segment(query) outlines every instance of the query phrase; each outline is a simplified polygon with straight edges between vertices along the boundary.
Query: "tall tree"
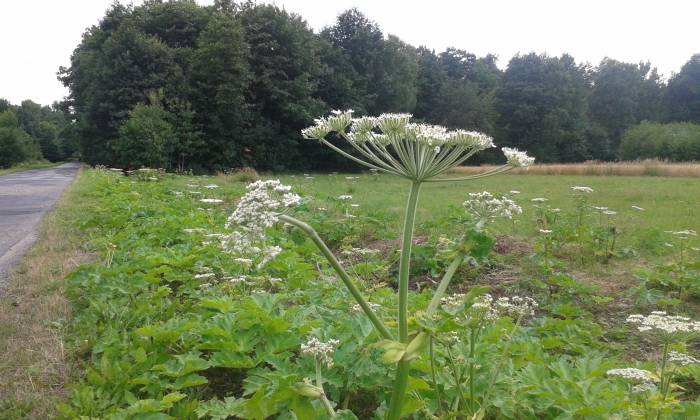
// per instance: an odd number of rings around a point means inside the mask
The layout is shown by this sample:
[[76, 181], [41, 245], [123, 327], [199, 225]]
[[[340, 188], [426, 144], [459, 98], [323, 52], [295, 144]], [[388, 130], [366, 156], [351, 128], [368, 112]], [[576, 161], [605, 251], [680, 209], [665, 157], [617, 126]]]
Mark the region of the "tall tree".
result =
[[586, 95], [588, 88], [586, 69], [582, 66], [576, 64], [572, 57], [565, 55], [558, 57], [530, 53], [526, 55], [518, 55], [512, 58], [503, 76], [502, 83], [496, 94], [496, 109], [499, 114], [497, 136], [499, 144], [518, 147], [532, 153], [540, 162], [579, 161], [590, 157], [584, 134], [586, 125]]
[[620, 62], [606, 57], [593, 73], [592, 80], [593, 84], [589, 100], [589, 114], [593, 123], [602, 128], [608, 141], [592, 149], [593, 156], [600, 159], [614, 159], [620, 141], [625, 130], [644, 119], [658, 118], [662, 91], [658, 74], [648, 63], [633, 64]]
[[669, 112], [669, 119], [673, 121], [687, 121], [700, 123], [700, 54], [694, 54], [689, 61], [684, 64], [679, 73], [675, 74], [669, 81], [666, 99]]

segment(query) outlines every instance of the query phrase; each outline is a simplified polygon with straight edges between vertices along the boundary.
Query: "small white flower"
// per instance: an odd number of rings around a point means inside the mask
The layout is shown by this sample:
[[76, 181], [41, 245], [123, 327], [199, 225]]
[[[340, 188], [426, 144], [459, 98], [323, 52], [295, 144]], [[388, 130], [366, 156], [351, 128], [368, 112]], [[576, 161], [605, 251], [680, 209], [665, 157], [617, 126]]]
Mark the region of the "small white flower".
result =
[[204, 188], [209, 189], [214, 189], [219, 188], [219, 186], [214, 184], [209, 184], [211, 185], [205, 185]]
[[594, 191], [592, 188], [585, 186], [575, 186], [571, 187], [574, 191], [584, 193], [590, 193]]
[[345, 201], [350, 200], [354, 197], [351, 195], [341, 195], [337, 197], [338, 200]]
[[544, 235], [548, 235], [552, 233], [554, 231], [545, 229], [539, 229], [539, 232]]
[[631, 208], [637, 211], [645, 211], [645, 209], [641, 207], [634, 205], [632, 205]]
[[215, 276], [215, 274], [210, 272], [208, 273], [203, 273], [197, 274], [193, 277], [196, 279], [205, 279], [210, 278]]
[[617, 213], [617, 212], [610, 210], [606, 210], [601, 212], [604, 214], [610, 216], [616, 215]]
[[512, 190], [508, 192], [511, 194], [516, 195], [517, 195], [521, 193], [520, 191], [516, 190]]
[[223, 200], [219, 199], [204, 198], [199, 200], [200, 202], [208, 204], [218, 204], [223, 203]]
[[536, 198], [531, 199], [531, 202], [538, 203], [543, 203], [549, 200], [547, 198], [539, 197], [538, 197]]

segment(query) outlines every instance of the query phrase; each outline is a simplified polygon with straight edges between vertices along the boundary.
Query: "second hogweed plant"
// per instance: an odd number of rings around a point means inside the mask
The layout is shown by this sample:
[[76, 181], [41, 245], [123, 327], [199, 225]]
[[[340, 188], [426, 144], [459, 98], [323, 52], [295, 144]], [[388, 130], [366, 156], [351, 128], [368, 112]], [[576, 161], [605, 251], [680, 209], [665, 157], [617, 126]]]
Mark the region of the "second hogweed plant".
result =
[[[425, 351], [429, 341], [429, 334], [417, 326], [409, 331], [410, 309], [408, 305], [409, 275], [416, 213], [421, 186], [428, 182], [456, 182], [477, 179], [502, 173], [512, 168], [530, 166], [534, 160], [525, 153], [512, 148], [502, 148], [507, 163], [479, 174], [461, 177], [444, 177], [445, 173], [458, 166], [480, 151], [494, 147], [492, 138], [482, 133], [462, 130], [449, 130], [440, 126], [412, 123], [410, 114], [383, 114], [378, 117], [353, 118], [352, 111], [334, 111], [330, 116], [317, 119], [315, 125], [302, 130], [302, 135], [308, 139], [316, 140], [349, 159], [373, 170], [405, 178], [410, 184], [401, 239], [398, 281], [398, 318], [389, 325], [398, 325], [397, 331], [391, 331], [369, 303], [333, 253], [312, 227], [289, 214], [289, 209], [299, 204], [301, 200], [290, 188], [274, 180], [256, 182], [248, 186], [248, 191], [229, 220], [229, 226], [236, 226], [237, 230], [230, 236], [230, 252], [237, 253], [243, 249], [256, 249], [260, 266], [279, 252], [279, 248], [266, 246], [262, 240], [264, 229], [278, 222], [286, 223], [296, 227], [309, 236], [327, 260], [383, 340], [377, 346], [385, 351], [384, 360], [397, 365], [387, 416], [391, 420], [400, 418], [406, 395], [411, 363]], [[431, 316], [436, 311], [451, 280], [469, 250], [463, 245], [451, 261], [428, 306], [426, 315]], [[317, 382], [314, 394], [325, 401], [321, 384]], [[332, 137], [346, 142], [351, 147], [340, 147], [331, 142]]]

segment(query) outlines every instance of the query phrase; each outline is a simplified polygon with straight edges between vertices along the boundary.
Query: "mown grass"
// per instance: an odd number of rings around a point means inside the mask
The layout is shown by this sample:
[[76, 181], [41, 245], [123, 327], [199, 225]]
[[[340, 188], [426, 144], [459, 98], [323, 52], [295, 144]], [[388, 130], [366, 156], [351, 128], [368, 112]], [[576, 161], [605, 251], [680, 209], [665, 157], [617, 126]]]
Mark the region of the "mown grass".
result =
[[0, 168], [0, 176], [25, 171], [37, 169], [42, 169], [54, 167], [61, 165], [64, 162], [58, 162], [54, 163], [41, 160], [43, 161], [26, 162], [7, 168]]
[[0, 418], [5, 419], [29, 418], [34, 419], [50, 418], [55, 411], [55, 402], [66, 395], [65, 385], [73, 378], [74, 370], [64, 347], [63, 330], [70, 317], [71, 309], [63, 294], [65, 276], [77, 266], [92, 259], [93, 255], [85, 252], [81, 247], [83, 239], [77, 230], [80, 219], [84, 216], [87, 203], [79, 198], [93, 187], [81, 172], [43, 222], [38, 240], [12, 276], [6, 289], [0, 292], [0, 380]]
[[[430, 183], [425, 185], [421, 191], [418, 214], [418, 224], [437, 220], [446, 216], [463, 202], [469, 192], [489, 191], [493, 193], [504, 194], [514, 190], [521, 191], [515, 200], [523, 206], [523, 222], [516, 226], [515, 232], [524, 236], [534, 236], [538, 233], [536, 227], [527, 221], [533, 217], [534, 208], [530, 202], [531, 198], [542, 197], [547, 198], [550, 205], [566, 211], [574, 209], [572, 186], [588, 186], [595, 190], [588, 198], [591, 205], [608, 207], [618, 213], [615, 218], [617, 225], [624, 233], [621, 237], [622, 246], [628, 245], [655, 252], [663, 252], [659, 247], [665, 242], [663, 232], [669, 230], [693, 229], [700, 232], [700, 179], [694, 178], [647, 177], [626, 177], [550, 175], [501, 175], [479, 180], [450, 183]], [[389, 213], [398, 234], [409, 183], [397, 177], [350, 174], [311, 174], [312, 179], [306, 176], [281, 176], [284, 182], [296, 186], [309, 195], [335, 197], [341, 194], [352, 194], [354, 203], [360, 204], [361, 212], [381, 211]], [[643, 211], [634, 210], [632, 206], [642, 207]], [[500, 226], [512, 227], [503, 221]]]

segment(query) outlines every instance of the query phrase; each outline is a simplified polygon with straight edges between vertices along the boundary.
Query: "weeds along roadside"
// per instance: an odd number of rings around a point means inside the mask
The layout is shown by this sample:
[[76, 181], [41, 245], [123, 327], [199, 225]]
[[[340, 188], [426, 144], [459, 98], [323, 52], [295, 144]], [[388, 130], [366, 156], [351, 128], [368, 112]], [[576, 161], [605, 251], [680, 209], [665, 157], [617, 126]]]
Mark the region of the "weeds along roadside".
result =
[[55, 403], [67, 395], [65, 385], [75, 378], [76, 370], [69, 357], [63, 339], [64, 329], [71, 316], [70, 306], [64, 295], [65, 288], [64, 277], [80, 264], [91, 261], [96, 255], [86, 251], [82, 246], [84, 234], [78, 230], [79, 221], [92, 204], [81, 199], [94, 188], [93, 179], [81, 170], [54, 207], [42, 222], [38, 239], [17, 269], [0, 298], [0, 394], [0, 418], [46, 418], [55, 412]]
[[[282, 411], [318, 412], [312, 398], [291, 393], [292, 386], [314, 370], [313, 360], [299, 354], [300, 345], [313, 333], [327, 344], [335, 337], [342, 343], [333, 356], [334, 366], [323, 370], [323, 380], [329, 399], [362, 415], [358, 407], [374, 410], [389, 391], [380, 379], [387, 376], [387, 368], [378, 358], [380, 352], [365, 345], [375, 341], [369, 322], [356, 312], [348, 298], [328, 276], [310, 243], [289, 232], [270, 232], [284, 249], [267, 275], [248, 274], [242, 266], [248, 263], [220, 254], [217, 241], [227, 216], [243, 191], [243, 185], [216, 187], [213, 178], [164, 176], [156, 173], [133, 179], [102, 172], [93, 174], [93, 189], [82, 197], [93, 206], [79, 220], [90, 249], [100, 251], [100, 260], [82, 267], [71, 278], [71, 299], [77, 309], [68, 344], [69, 352], [85, 362], [85, 373], [61, 411], [66, 419], [74, 415], [132, 415], [162, 412], [176, 418], [211, 417], [227, 411], [251, 419]], [[588, 321], [586, 312], [571, 315], [576, 284], [557, 277], [552, 300], [541, 312], [550, 316], [527, 322], [528, 335], [511, 333], [517, 325], [505, 320], [487, 325], [473, 356], [478, 358], [474, 394], [480, 401], [483, 387], [494, 385], [491, 397], [504, 412], [524, 410], [546, 413], [587, 409], [584, 399], [595, 401], [597, 412], [622, 409], [624, 386], [604, 379], [605, 369], [625, 366], [607, 355], [600, 328]], [[379, 214], [367, 214], [342, 197], [338, 189], [325, 205], [326, 210], [305, 214], [325, 237], [334, 236], [334, 248], [357, 245], [373, 231], [381, 237], [385, 222]], [[422, 395], [411, 402], [430, 410], [447, 410], [449, 406], [431, 407], [427, 397], [433, 384], [429, 366], [420, 362], [411, 395]], [[437, 363], [470, 358], [468, 333], [451, 344], [452, 355], [443, 353], [447, 342], [434, 344]], [[352, 268], [357, 277], [369, 277], [385, 269], [378, 260], [348, 248], [356, 256], [343, 254], [343, 259], [361, 258]], [[466, 375], [460, 365], [435, 378], [444, 401], [461, 394], [451, 378]], [[493, 385], [488, 379], [489, 366], [500, 366], [495, 358], [504, 350], [513, 351], [513, 366], [507, 364]], [[396, 304], [388, 290], [369, 283], [371, 302], [386, 309]], [[550, 405], [551, 398], [565, 394], [573, 396], [571, 401]], [[426, 296], [410, 293], [411, 300], [422, 306]], [[578, 388], [578, 383], [594, 383], [592, 388]], [[308, 387], [303, 393], [316, 394], [318, 389]], [[503, 400], [504, 394], [518, 397]]]

